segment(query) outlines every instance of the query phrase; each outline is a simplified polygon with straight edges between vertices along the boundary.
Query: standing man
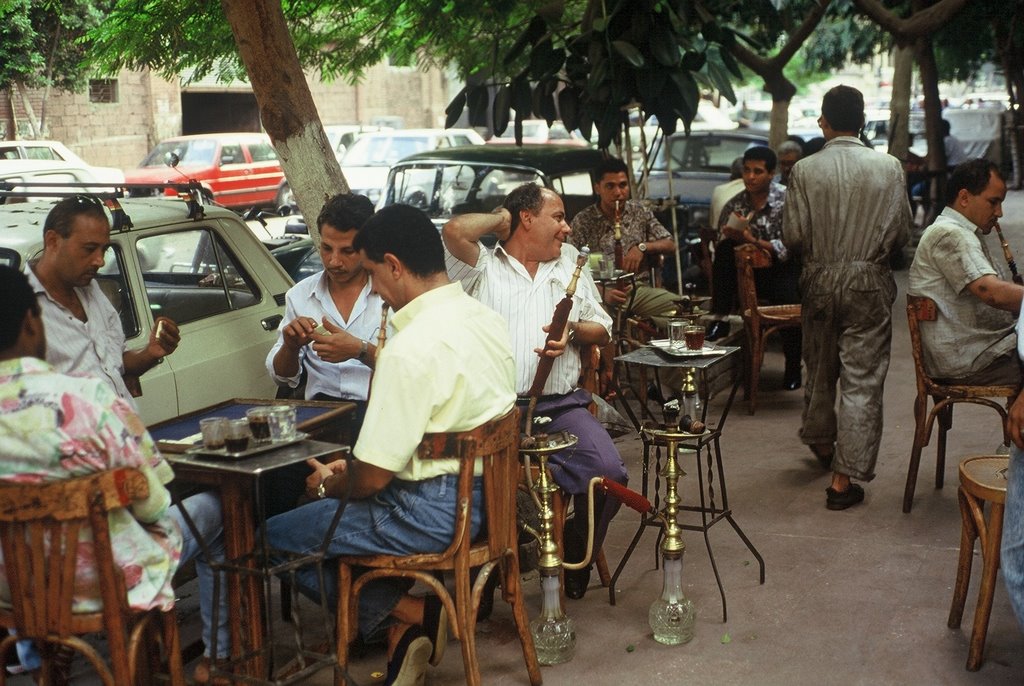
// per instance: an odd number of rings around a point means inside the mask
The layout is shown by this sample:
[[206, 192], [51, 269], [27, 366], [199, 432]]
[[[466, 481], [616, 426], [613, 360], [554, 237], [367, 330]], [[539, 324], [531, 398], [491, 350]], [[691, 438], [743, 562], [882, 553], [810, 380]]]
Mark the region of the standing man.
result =
[[[501, 315], [510, 334], [516, 365], [516, 390], [525, 408], [541, 354], [555, 359], [534, 414], [551, 418], [546, 432], [569, 431], [580, 439], [575, 449], [554, 455], [548, 460], [556, 484], [575, 497], [575, 512], [581, 514], [565, 525], [565, 555], [569, 562], [581, 561], [585, 553], [588, 484], [593, 477], [606, 477], [624, 485], [628, 479], [624, 465], [609, 435], [589, 410], [591, 394], [577, 386], [581, 372], [580, 346], [607, 344], [612, 322], [601, 306], [594, 281], [585, 270], [579, 280], [564, 335], [559, 341], [546, 342], [546, 334], [557, 303], [562, 299], [573, 272], [579, 251], [567, 242], [570, 232], [561, 198], [553, 191], [528, 182], [509, 193], [501, 210], [490, 214], [467, 214], [452, 218], [442, 229], [450, 278], [461, 281], [467, 292]], [[595, 494], [594, 551], [599, 548], [620, 502]], [[590, 575], [590, 568], [565, 572], [566, 595], [575, 599], [585, 595]], [[493, 231], [500, 243], [490, 251], [478, 239]]]
[[[791, 174], [784, 213], [783, 236], [787, 248], [802, 253], [803, 267], [801, 276], [803, 352], [807, 373], [801, 439], [833, 474], [826, 492], [826, 508], [841, 511], [864, 500], [864, 489], [850, 479], [872, 480], [882, 432], [882, 392], [890, 358], [891, 308], [897, 291], [889, 266], [890, 255], [908, 241], [910, 214], [901, 164], [893, 157], [875, 152], [856, 137], [864, 124], [864, 104], [861, 92], [842, 84], [825, 93], [819, 125], [827, 142], [821, 151], [796, 163]], [[836, 382], [842, 391], [836, 412]]]
[[[286, 294], [284, 325], [279, 328], [278, 340], [267, 355], [266, 364], [268, 372], [279, 385], [295, 388], [299, 385], [302, 372], [306, 372], [305, 399], [355, 402], [353, 435], [358, 434], [365, 412], [369, 380], [376, 353], [375, 343], [381, 315], [382, 299], [373, 289], [373, 284], [353, 243], [358, 230], [373, 213], [373, 205], [364, 195], [338, 194], [326, 203], [317, 219], [321, 240], [318, 250], [325, 269], [295, 284]], [[315, 332], [321, 325], [326, 333]]]
[[1002, 215], [1002, 203], [1006, 195], [1006, 185], [996, 165], [984, 159], [973, 159], [957, 166], [946, 185], [947, 205], [932, 225], [924, 231], [909, 272], [909, 294], [930, 297], [937, 304], [937, 321], [921, 330], [925, 366], [930, 375], [949, 383], [972, 385], [1019, 385], [1021, 380], [1015, 323], [1020, 311], [1024, 287], [1001, 278], [980, 235], [989, 235]]
[[[742, 176], [744, 189], [726, 203], [717, 221], [723, 238], [718, 244], [713, 265], [713, 316], [717, 318], [708, 325], [707, 340], [716, 340], [728, 334], [729, 325], [723, 318], [735, 309], [738, 291], [735, 250], [740, 245], [751, 244], [770, 255], [772, 265], [755, 271], [757, 295], [772, 304], [800, 303], [799, 286], [800, 264], [785, 247], [781, 239], [783, 210], [786, 194], [786, 187], [772, 180], [777, 160], [774, 152], [765, 145], [748, 148], [743, 155]], [[784, 387], [788, 390], [796, 390], [801, 386], [800, 347], [800, 331], [790, 328], [780, 331], [785, 357]]]
[[[445, 550], [453, 537], [459, 461], [451, 459], [420, 460], [415, 452], [425, 433], [467, 431], [507, 413], [515, 404], [515, 370], [507, 334], [500, 317], [465, 294], [459, 284], [451, 284], [446, 276], [444, 250], [436, 228], [423, 212], [406, 205], [388, 206], [362, 224], [354, 243], [371, 278], [374, 289], [394, 311], [395, 334], [379, 354], [364, 425], [353, 451], [357, 459], [323, 465], [313, 459], [307, 485], [312, 502], [268, 520], [267, 535], [272, 548], [305, 553], [319, 547], [338, 507], [335, 498], [350, 497], [329, 547], [327, 555], [347, 555], [435, 553]], [[364, 639], [371, 642], [386, 633], [389, 660], [385, 684], [421, 684], [428, 663], [439, 664], [446, 646], [447, 617], [438, 597], [417, 598], [406, 593], [408, 586], [395, 579], [381, 579], [368, 584], [360, 595], [359, 627]], [[482, 524], [483, 478], [476, 478], [473, 497], [472, 532], [475, 536]], [[316, 569], [311, 567], [296, 573], [300, 590], [319, 599]], [[331, 588], [326, 589], [332, 605], [337, 601], [336, 576], [326, 575]]]
[[26, 273], [39, 302], [49, 341], [47, 360], [58, 371], [86, 374], [104, 380], [136, 410], [132, 396], [141, 394], [139, 377], [176, 349], [180, 339], [177, 325], [166, 317], [157, 317], [146, 346], [134, 351], [125, 350], [125, 339], [120, 317], [95, 280], [96, 275], [105, 262], [104, 255], [110, 243], [110, 223], [100, 199], [79, 195], [64, 199], [55, 204], [44, 221], [43, 234], [44, 245], [42, 257], [26, 268]]
[[[577, 248], [589, 246], [593, 254], [603, 254], [606, 260], [614, 260], [615, 243], [616, 204], [618, 204], [623, 270], [645, 278], [643, 272], [648, 265], [648, 258], [654, 259], [659, 255], [674, 255], [676, 245], [670, 234], [655, 217], [650, 209], [638, 202], [630, 199], [628, 169], [623, 161], [609, 156], [591, 174], [594, 191], [599, 201], [581, 211], [574, 217], [572, 224], [572, 242]], [[677, 295], [666, 290], [645, 285], [638, 285], [632, 301], [631, 312], [641, 317], [654, 318], [660, 328], [664, 328], [667, 318], [675, 315]], [[604, 301], [614, 305], [624, 305], [630, 293], [628, 288], [605, 288]]]
[[[149, 497], [109, 513], [112, 547], [116, 565], [124, 569], [128, 604], [136, 610], [173, 607], [172, 578], [179, 565], [199, 555], [202, 549], [165, 486], [174, 475], [127, 399], [118, 397], [107, 380], [60, 373], [44, 360], [47, 353], [47, 334], [39, 301], [24, 274], [0, 265], [0, 369], [0, 483], [42, 483], [88, 475], [119, 467], [134, 467], [147, 477]], [[190, 496], [183, 504], [202, 536], [213, 559], [223, 559], [224, 547], [220, 501], [209, 492]], [[197, 565], [205, 655], [192, 676], [196, 683], [228, 684], [227, 680], [211, 677], [209, 668], [212, 643], [213, 574], [205, 557], [200, 556]], [[96, 612], [101, 603], [90, 546], [84, 540], [79, 547], [74, 606], [76, 612]], [[217, 657], [226, 658], [230, 649], [229, 617], [226, 592], [218, 608]], [[18, 642], [19, 656], [27, 670], [39, 669], [41, 660], [28, 640]], [[0, 563], [0, 599], [11, 593]]]
[[776, 152], [778, 159], [778, 173], [773, 180], [785, 186], [789, 184], [789, 176], [795, 163], [800, 160], [803, 155], [803, 149], [800, 143], [794, 140], [786, 140], [781, 143]]

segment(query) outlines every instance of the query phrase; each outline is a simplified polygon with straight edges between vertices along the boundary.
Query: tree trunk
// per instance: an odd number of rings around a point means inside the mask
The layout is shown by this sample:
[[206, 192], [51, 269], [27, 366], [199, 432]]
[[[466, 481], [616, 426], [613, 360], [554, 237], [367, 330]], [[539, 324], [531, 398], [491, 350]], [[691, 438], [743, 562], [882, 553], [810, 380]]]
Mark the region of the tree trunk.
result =
[[17, 140], [17, 121], [15, 109], [15, 103], [13, 90], [9, 88], [2, 91], [6, 95], [9, 103], [8, 114], [6, 123], [5, 140]]
[[222, 0], [222, 6], [233, 33], [252, 85], [263, 124], [273, 143], [300, 210], [306, 219], [310, 235], [318, 245], [320, 239], [315, 220], [326, 201], [332, 196], [349, 190], [336, 158], [332, 152], [288, 30], [279, 0]]
[[40, 127], [29, 98], [29, 94], [23, 83], [19, 82], [15, 82], [30, 128], [33, 139], [38, 139], [42, 137]]
[[993, 22], [993, 30], [996, 37], [996, 49], [1004, 70], [1010, 102], [1009, 116], [1010, 121], [1007, 127], [1008, 144], [1011, 160], [1011, 177], [1008, 184], [1014, 189], [1024, 188], [1024, 171], [1021, 166], [1024, 161], [1024, 121], [1021, 112], [1022, 96], [1024, 96], [1024, 63], [1019, 52], [1014, 46], [1013, 33], [1020, 20], [1024, 18], [1020, 16], [1021, 3], [1017, 3], [1019, 8], [1009, 26], [1000, 21]]
[[761, 74], [765, 82], [764, 90], [772, 96], [772, 107], [770, 121], [769, 146], [775, 150], [786, 138], [788, 134], [788, 120], [789, 108], [792, 98], [796, 92], [796, 87], [783, 75], [781, 67], [773, 68], [765, 74]]
[[888, 152], [902, 161], [906, 161], [910, 145], [909, 134], [910, 101], [914, 54], [913, 47], [909, 45], [905, 46], [896, 45], [893, 50], [894, 56], [893, 82], [890, 109]]
[[931, 189], [931, 207], [924, 221], [924, 226], [929, 226], [944, 204], [944, 195], [947, 163], [941, 124], [941, 101], [939, 93], [937, 68], [931, 38], [918, 38], [915, 44], [924, 100], [926, 136], [928, 144], [927, 167], [929, 174], [932, 178]]

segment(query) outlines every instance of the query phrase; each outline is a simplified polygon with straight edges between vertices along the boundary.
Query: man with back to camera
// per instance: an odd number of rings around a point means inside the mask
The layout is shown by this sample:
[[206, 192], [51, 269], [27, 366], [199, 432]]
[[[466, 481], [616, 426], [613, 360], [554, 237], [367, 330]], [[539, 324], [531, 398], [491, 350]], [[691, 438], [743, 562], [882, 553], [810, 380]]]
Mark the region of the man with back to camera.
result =
[[[168, 608], [175, 604], [171, 578], [180, 565], [196, 556], [205, 655], [194, 672], [195, 683], [228, 684], [227, 680], [211, 677], [209, 669], [212, 641], [213, 575], [190, 528], [186, 525], [178, 506], [171, 506], [166, 484], [174, 477], [169, 465], [164, 461], [143, 424], [126, 399], [118, 397], [106, 379], [60, 373], [44, 360], [47, 353], [46, 330], [40, 304], [25, 275], [0, 265], [0, 377], [0, 455], [0, 481], [15, 483], [40, 483], [83, 476], [118, 467], [134, 467], [146, 475], [150, 493], [146, 499], [110, 513], [111, 541], [116, 564], [124, 570], [129, 605], [135, 609]], [[215, 560], [224, 556], [220, 501], [210, 492], [189, 496], [183, 503]], [[95, 611], [99, 604], [98, 580], [91, 575], [91, 561], [83, 559], [77, 564], [75, 608], [79, 612]], [[226, 592], [218, 608], [217, 657], [226, 658], [230, 648], [229, 618]], [[17, 642], [22, 665], [29, 670], [39, 669], [40, 658], [29, 641]], [[8, 591], [5, 577], [0, 580], [0, 595]], [[92, 549], [80, 546], [80, 554]]]
[[947, 206], [922, 235], [909, 273], [908, 294], [931, 298], [937, 305], [937, 321], [921, 328], [922, 349], [925, 366], [930, 375], [949, 383], [972, 385], [1019, 385], [1021, 380], [1015, 323], [1020, 311], [1024, 287], [1000, 278], [982, 236], [990, 234], [1002, 215], [1002, 203], [1006, 195], [1006, 185], [996, 165], [984, 159], [974, 159], [958, 165], [947, 182]]
[[44, 221], [43, 234], [44, 246], [42, 256], [26, 268], [26, 273], [40, 304], [49, 339], [48, 360], [58, 371], [88, 374], [103, 379], [135, 409], [133, 394], [140, 395], [139, 377], [177, 349], [180, 338], [176, 324], [167, 317], [156, 317], [146, 346], [137, 350], [126, 350], [123, 329], [119, 315], [94, 278], [105, 263], [104, 255], [110, 244], [110, 222], [101, 200], [91, 196], [79, 195], [63, 199], [55, 204]]
[[[890, 357], [891, 309], [897, 291], [888, 260], [908, 241], [910, 216], [902, 166], [896, 158], [873, 151], [857, 137], [864, 124], [864, 101], [860, 91], [840, 84], [825, 93], [819, 124], [827, 142], [822, 150], [797, 162], [791, 173], [783, 215], [783, 240], [787, 248], [802, 255], [801, 277], [803, 358], [807, 368], [801, 436], [823, 466], [832, 471], [831, 485], [826, 489], [826, 508], [840, 511], [863, 501], [864, 489], [850, 479], [872, 480], [882, 432], [882, 394]], [[836, 409], [836, 382], [843, 391]]]
[[[596, 286], [586, 269], [581, 274], [562, 340], [547, 342], [545, 337], [557, 303], [563, 298], [579, 253], [568, 241], [570, 232], [561, 198], [553, 191], [528, 182], [510, 191], [501, 209], [491, 214], [466, 214], [452, 218], [442, 229], [450, 278], [461, 281], [467, 292], [501, 315], [510, 333], [516, 364], [516, 388], [521, 406], [526, 406], [541, 354], [554, 358], [554, 363], [535, 410], [535, 417], [550, 417], [545, 432], [568, 431], [580, 439], [574, 449], [549, 457], [553, 480], [574, 497], [576, 515], [565, 525], [565, 556], [568, 562], [580, 562], [585, 554], [587, 526], [586, 518], [588, 485], [592, 477], [606, 477], [624, 485], [628, 480], [626, 469], [610, 436], [588, 409], [592, 395], [577, 386], [581, 372], [580, 346], [607, 344], [610, 336], [611, 319], [601, 306]], [[594, 494], [594, 551], [598, 550], [620, 504], [618, 500]], [[566, 596], [576, 599], [584, 596], [591, 575], [589, 568], [565, 571]], [[490, 232], [496, 234], [500, 244], [488, 250], [479, 239]]]
[[[327, 551], [327, 556], [432, 553], [441, 552], [450, 544], [454, 531], [459, 465], [458, 459], [420, 459], [416, 451], [425, 433], [468, 431], [503, 415], [515, 406], [514, 364], [504, 324], [496, 313], [468, 296], [446, 276], [444, 251], [436, 228], [422, 211], [402, 204], [386, 207], [362, 224], [354, 242], [377, 293], [393, 309], [395, 334], [379, 353], [363, 428], [353, 450], [355, 461], [339, 460], [326, 465], [311, 459], [307, 488], [313, 501], [267, 521], [267, 537], [272, 548], [303, 553], [318, 549], [338, 507], [336, 498], [349, 498]], [[447, 615], [437, 596], [414, 597], [400, 580], [386, 577], [367, 584], [359, 596], [359, 630], [367, 642], [385, 637], [388, 648], [387, 686], [422, 685], [427, 664], [439, 665], [446, 647]], [[315, 565], [297, 571], [298, 588], [311, 597], [320, 598]], [[473, 495], [472, 536], [480, 530], [484, 510], [482, 477], [475, 478]], [[325, 573], [330, 605], [337, 604], [337, 573]]]

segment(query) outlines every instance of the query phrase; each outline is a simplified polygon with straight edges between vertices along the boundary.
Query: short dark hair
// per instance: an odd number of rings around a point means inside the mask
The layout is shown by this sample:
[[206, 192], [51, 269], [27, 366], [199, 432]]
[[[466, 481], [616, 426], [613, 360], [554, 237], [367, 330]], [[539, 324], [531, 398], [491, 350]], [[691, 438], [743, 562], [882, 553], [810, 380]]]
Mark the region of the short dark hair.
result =
[[54, 231], [63, 238], [68, 238], [71, 234], [73, 222], [79, 216], [89, 216], [104, 221], [109, 225], [109, 219], [104, 208], [102, 201], [94, 196], [86, 195], [78, 195], [65, 198], [56, 203], [46, 216], [43, 227], [43, 235], [48, 231]]
[[591, 179], [594, 184], [598, 184], [606, 174], [613, 174], [624, 173], [628, 175], [628, 167], [621, 159], [609, 156], [604, 158], [591, 172]]
[[543, 188], [534, 182], [527, 182], [517, 187], [507, 194], [503, 202], [503, 207], [508, 210], [511, 216], [511, 225], [509, 236], [513, 234], [518, 227], [520, 220], [520, 212], [527, 211], [533, 215], [538, 215], [544, 203]]
[[345, 232], [359, 229], [368, 218], [374, 214], [374, 204], [364, 195], [348, 193], [342, 193], [334, 196], [327, 201], [321, 210], [317, 218], [317, 227], [322, 229], [325, 223], [340, 231]]
[[744, 153], [743, 158], [743, 162], [754, 161], [764, 161], [767, 172], [774, 172], [777, 164], [777, 157], [774, 151], [770, 147], [758, 145], [748, 148]]
[[368, 218], [361, 226], [353, 242], [353, 248], [361, 251], [373, 262], [382, 263], [387, 252], [394, 255], [412, 275], [422, 278], [445, 272], [445, 257], [443, 244], [438, 230], [424, 212], [409, 205], [398, 204], [388, 206]]
[[7, 351], [16, 344], [27, 313], [31, 312], [38, 316], [40, 312], [40, 308], [34, 292], [25, 274], [11, 267], [0, 265], [0, 290], [4, 295], [0, 300], [0, 351]]
[[998, 178], [1003, 178], [997, 165], [984, 158], [975, 158], [956, 166], [949, 178], [946, 187], [946, 205], [953, 205], [958, 195], [960, 190], [965, 190], [972, 195], [980, 195], [988, 185], [993, 174]]
[[822, 106], [822, 114], [832, 129], [839, 132], [858, 132], [863, 128], [865, 119], [863, 94], [855, 88], [844, 85], [838, 85], [829, 90], [823, 97]]

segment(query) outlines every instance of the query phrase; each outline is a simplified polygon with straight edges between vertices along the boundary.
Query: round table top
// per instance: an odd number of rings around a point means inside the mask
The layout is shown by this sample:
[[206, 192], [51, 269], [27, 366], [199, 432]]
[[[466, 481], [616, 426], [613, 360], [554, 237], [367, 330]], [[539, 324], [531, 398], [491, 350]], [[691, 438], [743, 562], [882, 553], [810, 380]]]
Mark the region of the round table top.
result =
[[1009, 457], [1004, 455], [988, 455], [968, 458], [962, 461], [959, 468], [960, 481], [965, 490], [976, 496], [994, 502], [1004, 503], [1006, 491]]

